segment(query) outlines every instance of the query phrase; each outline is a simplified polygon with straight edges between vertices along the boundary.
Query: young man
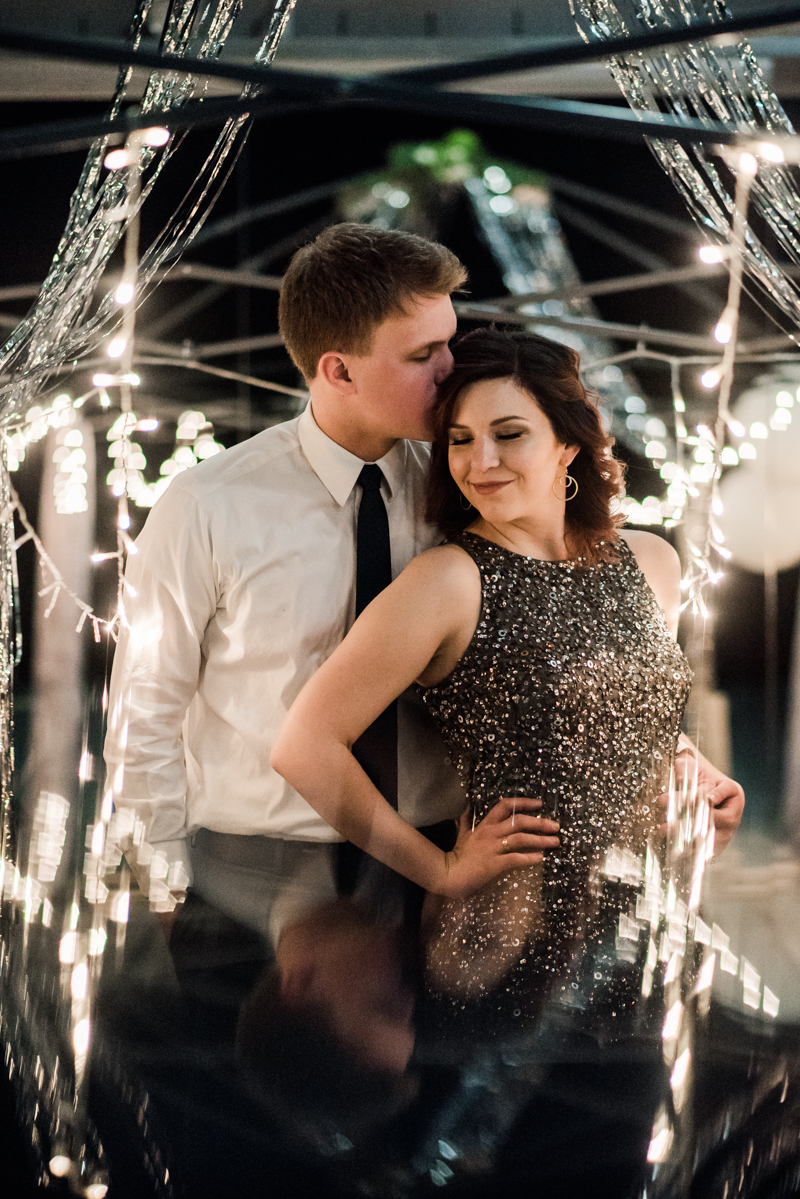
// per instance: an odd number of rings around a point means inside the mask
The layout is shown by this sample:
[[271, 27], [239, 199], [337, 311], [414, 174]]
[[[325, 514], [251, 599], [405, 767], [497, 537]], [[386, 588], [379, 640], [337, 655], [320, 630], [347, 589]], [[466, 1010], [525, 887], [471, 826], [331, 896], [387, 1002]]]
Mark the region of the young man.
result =
[[[307, 381], [312, 401], [299, 418], [274, 427], [176, 477], [149, 516], [127, 574], [136, 595], [127, 602], [129, 624], [116, 648], [105, 754], [117, 809], [137, 821], [131, 840], [148, 846], [138, 852], [140, 878], [148, 872], [157, 908], [168, 909], [190, 879], [206, 901], [276, 941], [281, 924], [305, 906], [330, 900], [336, 894], [336, 833], [268, 765], [272, 742], [298, 690], [344, 637], [356, 614], [356, 545], [364, 463], [377, 463], [380, 496], [388, 521], [392, 577], [438, 537], [423, 517], [429, 410], [452, 362], [448, 344], [457, 326], [449, 294], [465, 282], [464, 267], [447, 248], [412, 235], [345, 223], [330, 228], [296, 254], [287, 272], [281, 297], [280, 324], [288, 350]], [[464, 805], [461, 790], [423, 708], [409, 695], [399, 703], [396, 718], [397, 800], [401, 814], [420, 828], [457, 816]]]

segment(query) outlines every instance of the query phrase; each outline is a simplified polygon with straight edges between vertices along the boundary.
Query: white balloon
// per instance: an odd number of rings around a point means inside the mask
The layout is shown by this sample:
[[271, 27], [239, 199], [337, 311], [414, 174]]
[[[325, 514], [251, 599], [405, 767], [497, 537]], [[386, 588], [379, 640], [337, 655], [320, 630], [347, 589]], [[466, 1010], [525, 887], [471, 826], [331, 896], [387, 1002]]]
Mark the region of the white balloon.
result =
[[733, 415], [749, 430], [756, 421], [768, 427], [770, 436], [763, 440], [752, 440], [759, 456], [727, 471], [720, 484], [720, 494], [724, 509], [719, 521], [727, 547], [738, 565], [759, 573], [790, 568], [800, 561], [800, 402], [788, 410], [791, 414], [791, 422], [785, 429], [777, 430], [769, 428], [775, 408], [778, 391], [788, 390], [794, 394], [799, 379], [789, 381], [795, 372], [784, 368], [779, 375], [743, 393], [733, 409]]

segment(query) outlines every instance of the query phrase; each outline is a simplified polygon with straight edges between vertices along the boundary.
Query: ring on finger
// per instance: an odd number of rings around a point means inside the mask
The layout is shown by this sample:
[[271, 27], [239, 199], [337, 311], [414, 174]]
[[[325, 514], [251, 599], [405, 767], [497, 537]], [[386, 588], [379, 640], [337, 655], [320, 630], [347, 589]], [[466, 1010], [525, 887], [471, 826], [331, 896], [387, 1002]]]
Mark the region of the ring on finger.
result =
[[502, 849], [505, 851], [509, 850], [508, 849], [508, 837], [503, 837], [501, 843]]

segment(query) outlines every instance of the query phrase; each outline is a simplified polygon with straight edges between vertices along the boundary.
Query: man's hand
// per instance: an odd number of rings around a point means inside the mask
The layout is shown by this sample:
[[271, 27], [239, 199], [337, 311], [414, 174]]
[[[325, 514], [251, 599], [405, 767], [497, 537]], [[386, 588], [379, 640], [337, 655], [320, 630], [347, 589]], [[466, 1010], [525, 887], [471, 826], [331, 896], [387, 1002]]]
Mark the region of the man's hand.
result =
[[[745, 801], [743, 788], [732, 779], [722, 773], [699, 752], [693, 750], [679, 755], [676, 760], [676, 771], [694, 772], [693, 752], [697, 758], [698, 792], [706, 798], [712, 808], [715, 833], [714, 852], [715, 856], [719, 855], [731, 841], [742, 819]], [[682, 779], [682, 772], [678, 777]]]
[[439, 893], [449, 898], [465, 898], [473, 894], [504, 872], [532, 866], [542, 861], [544, 850], [555, 848], [560, 844], [558, 822], [530, 814], [541, 807], [541, 800], [526, 798], [500, 799], [473, 831], [467, 812], [460, 819], [458, 837], [454, 849], [446, 855], [446, 871]]
[[[744, 791], [740, 785], [720, 771], [701, 754], [693, 748], [679, 754], [675, 760], [676, 779], [679, 784], [694, 774], [696, 758], [698, 795], [709, 803], [712, 809], [715, 830], [714, 855], [718, 856], [729, 844], [741, 821], [745, 803]], [[666, 810], [670, 798], [664, 793], [659, 799], [660, 805]], [[667, 824], [662, 824], [660, 831], [666, 834]]]

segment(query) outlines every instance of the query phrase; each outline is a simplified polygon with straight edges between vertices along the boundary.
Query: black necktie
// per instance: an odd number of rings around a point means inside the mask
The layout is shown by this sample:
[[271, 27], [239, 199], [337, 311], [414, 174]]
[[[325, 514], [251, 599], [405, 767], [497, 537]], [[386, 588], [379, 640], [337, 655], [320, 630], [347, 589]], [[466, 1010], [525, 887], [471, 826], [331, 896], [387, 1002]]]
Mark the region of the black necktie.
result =
[[[392, 581], [388, 516], [380, 490], [382, 472], [376, 464], [363, 466], [358, 479], [362, 494], [357, 523], [356, 616]], [[386, 800], [396, 808], [398, 780], [397, 767], [397, 704], [393, 702], [353, 744], [353, 754]]]

